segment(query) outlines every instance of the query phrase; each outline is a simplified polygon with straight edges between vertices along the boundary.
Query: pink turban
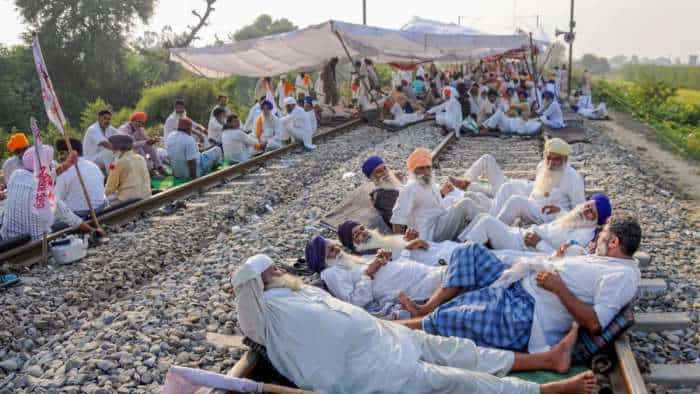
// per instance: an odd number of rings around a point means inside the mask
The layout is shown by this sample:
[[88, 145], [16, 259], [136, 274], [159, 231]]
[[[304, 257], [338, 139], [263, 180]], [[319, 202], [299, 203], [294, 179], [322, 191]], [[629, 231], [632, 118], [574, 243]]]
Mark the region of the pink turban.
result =
[[[32, 146], [27, 149], [23, 155], [22, 160], [23, 164], [26, 169], [30, 171], [34, 171], [35, 165], [34, 166], [36, 151], [35, 146]], [[54, 151], [52, 147], [48, 145], [43, 145], [39, 150], [41, 154], [40, 157], [40, 162], [45, 166], [50, 165], [54, 155]]]

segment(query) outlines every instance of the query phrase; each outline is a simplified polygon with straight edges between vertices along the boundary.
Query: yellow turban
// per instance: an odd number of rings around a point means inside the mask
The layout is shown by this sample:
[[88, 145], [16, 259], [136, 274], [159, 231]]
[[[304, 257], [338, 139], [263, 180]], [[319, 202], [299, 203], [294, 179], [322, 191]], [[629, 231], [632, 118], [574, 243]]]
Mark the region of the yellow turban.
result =
[[432, 166], [432, 154], [428, 149], [424, 148], [418, 148], [407, 158], [407, 166], [410, 172], [414, 172], [416, 168]]
[[30, 145], [27, 136], [22, 133], [14, 133], [8, 140], [7, 144], [7, 148], [10, 153], [13, 153], [20, 149], [26, 148]]
[[545, 152], [555, 153], [564, 156], [569, 156], [571, 152], [571, 146], [567, 142], [560, 138], [553, 138], [546, 141], [545, 147]]

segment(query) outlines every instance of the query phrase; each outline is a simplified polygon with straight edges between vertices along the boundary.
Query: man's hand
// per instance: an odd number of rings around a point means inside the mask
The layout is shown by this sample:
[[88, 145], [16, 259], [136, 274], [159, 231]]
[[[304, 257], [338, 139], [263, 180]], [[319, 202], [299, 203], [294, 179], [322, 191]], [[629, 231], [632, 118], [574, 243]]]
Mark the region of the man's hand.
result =
[[526, 246], [530, 247], [535, 248], [537, 244], [541, 241], [541, 239], [538, 234], [537, 234], [533, 231], [529, 231], [524, 234], [524, 242]]
[[404, 236], [404, 240], [408, 241], [412, 241], [417, 239], [419, 238], [419, 234], [418, 231], [412, 228], [408, 228], [405, 233]]
[[391, 260], [391, 259], [393, 255], [391, 251], [388, 251], [383, 249], [379, 249], [376, 253], [375, 257], [380, 258], [387, 260]]
[[381, 257], [376, 257], [372, 263], [365, 269], [365, 274], [371, 278], [373, 280], [376, 274], [381, 268], [382, 267], [387, 264], [388, 260]]
[[455, 177], [449, 177], [449, 182], [457, 188], [463, 191], [466, 191], [470, 184], [469, 180], [464, 179], [460, 179]]
[[561, 208], [555, 205], [550, 205], [552, 204], [548, 205], [545, 205], [542, 209], [542, 213], [545, 214], [555, 214], [560, 212], [561, 210]]
[[426, 250], [429, 248], [429, 244], [425, 241], [420, 239], [416, 239], [412, 241], [407, 244], [406, 249], [409, 250], [415, 250], [419, 249]]
[[397, 179], [403, 183], [407, 182], [406, 181], [406, 176], [403, 172], [399, 171], [393, 171], [393, 172]]
[[447, 182], [441, 186], [440, 193], [443, 198], [451, 192], [454, 191], [454, 187], [451, 183]]
[[538, 285], [539, 286], [553, 293], [558, 294], [559, 291], [566, 288], [566, 286], [558, 273], [554, 272], [541, 272], [537, 274], [536, 280]]

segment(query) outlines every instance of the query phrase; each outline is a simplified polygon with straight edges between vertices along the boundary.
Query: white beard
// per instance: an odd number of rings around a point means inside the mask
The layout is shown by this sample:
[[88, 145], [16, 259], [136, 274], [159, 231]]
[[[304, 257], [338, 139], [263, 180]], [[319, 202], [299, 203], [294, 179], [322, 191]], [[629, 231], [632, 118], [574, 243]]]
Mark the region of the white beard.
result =
[[423, 175], [419, 176], [414, 174], [411, 174], [412, 179], [415, 179], [419, 185], [423, 187], [429, 191], [432, 187], [432, 175]]
[[579, 205], [564, 215], [556, 219], [553, 223], [561, 228], [569, 229], [590, 228], [595, 228], [597, 224], [597, 220], [590, 220], [586, 219], [583, 215], [583, 205]]
[[293, 291], [300, 291], [304, 284], [301, 278], [294, 276], [290, 274], [282, 274], [284, 275], [274, 277], [270, 281], [266, 286], [266, 289], [277, 288], [287, 288]]
[[367, 230], [369, 235], [365, 242], [361, 244], [355, 244], [355, 248], [359, 251], [364, 251], [380, 249], [393, 252], [391, 253], [396, 256], [401, 253], [408, 243], [403, 238], [401, 235], [382, 235], [376, 230]]
[[327, 259], [326, 264], [330, 267], [339, 267], [347, 269], [362, 268], [366, 267], [366, 263], [364, 261], [362, 257], [349, 254], [344, 252], [340, 252], [334, 259]]
[[375, 183], [378, 188], [382, 189], [395, 190], [399, 189], [402, 185], [401, 181], [397, 178], [393, 171], [387, 171], [386, 175]]
[[564, 171], [564, 169], [558, 170], [551, 170], [545, 164], [542, 171], [537, 175], [534, 186], [532, 194], [537, 197], [547, 197], [552, 190], [560, 184]]

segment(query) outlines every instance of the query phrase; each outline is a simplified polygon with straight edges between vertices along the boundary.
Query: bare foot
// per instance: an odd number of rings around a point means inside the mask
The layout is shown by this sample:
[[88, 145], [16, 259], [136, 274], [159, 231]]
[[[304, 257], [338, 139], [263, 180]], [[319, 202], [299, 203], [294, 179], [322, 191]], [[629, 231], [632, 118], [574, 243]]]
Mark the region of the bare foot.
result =
[[579, 327], [578, 323], [574, 322], [570, 330], [564, 338], [550, 350], [552, 365], [552, 370], [553, 370], [559, 373], [565, 373], [570, 369], [572, 352], [577, 340]]
[[557, 382], [544, 384], [540, 386], [540, 390], [541, 394], [592, 394], [596, 388], [596, 378], [592, 371], [587, 371], [570, 378]]
[[456, 178], [457, 177], [449, 177], [449, 182], [457, 188], [461, 190], [466, 190], [469, 186], [470, 182], [468, 180]]
[[407, 294], [402, 291], [399, 295], [399, 301], [403, 308], [409, 312], [412, 317], [418, 317], [422, 316], [420, 308], [415, 302], [413, 302]]

